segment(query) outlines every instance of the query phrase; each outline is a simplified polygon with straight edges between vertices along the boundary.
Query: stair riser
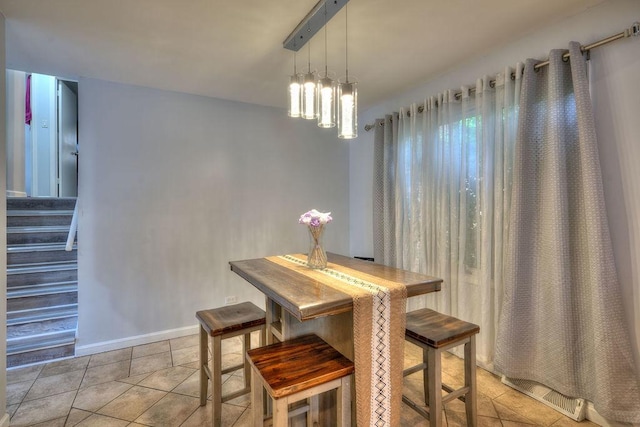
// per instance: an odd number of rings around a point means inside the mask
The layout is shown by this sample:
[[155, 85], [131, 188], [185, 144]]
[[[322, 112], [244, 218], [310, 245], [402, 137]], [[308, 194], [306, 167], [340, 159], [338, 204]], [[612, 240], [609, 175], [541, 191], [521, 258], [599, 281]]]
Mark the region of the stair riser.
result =
[[42, 216], [44, 215], [30, 216], [15, 216], [7, 215], [7, 227], [18, 227], [49, 226], [69, 226], [71, 223], [72, 217], [68, 215], [50, 215]]
[[31, 296], [48, 295], [67, 292], [77, 292], [77, 282], [66, 282], [64, 283], [50, 283], [39, 285], [32, 285], [24, 287], [15, 287], [7, 288], [7, 300], [13, 299], [30, 297]]
[[7, 245], [30, 244], [62, 243], [67, 241], [68, 235], [68, 232], [48, 232], [26, 233], [7, 233]]
[[45, 308], [53, 306], [69, 304], [76, 304], [78, 300], [77, 291], [71, 291], [62, 293], [24, 297], [20, 298], [12, 298], [7, 300], [7, 312], [10, 313], [15, 311], [36, 309], [37, 308]]
[[69, 261], [77, 261], [77, 251], [75, 250], [68, 252], [62, 249], [61, 250], [47, 251], [14, 252], [7, 253], [7, 265], [9, 266], [19, 264], [24, 264]]
[[36, 323], [51, 318], [60, 318], [77, 316], [78, 311], [77, 308], [77, 304], [73, 304], [69, 305], [49, 307], [44, 309], [41, 308], [28, 311], [7, 312], [7, 325], [10, 326], [15, 325], [21, 322], [26, 323]]
[[10, 288], [14, 286], [23, 286], [36, 285], [44, 283], [66, 282], [78, 280], [78, 269], [70, 269], [72, 270], [49, 271], [45, 271], [34, 273], [24, 273], [7, 275], [7, 288]]
[[70, 344], [68, 345], [16, 354], [7, 356], [7, 367], [14, 367], [62, 358], [70, 357], [74, 356], [75, 350], [75, 344]]
[[14, 198], [7, 198], [7, 210], [73, 210], [75, 206], [76, 200], [75, 198]]
[[26, 286], [38, 284], [59, 282], [72, 281], [77, 281], [77, 269], [70, 269], [72, 270], [50, 271], [46, 272], [26, 273], [7, 275], [7, 288], [18, 286]]
[[32, 323], [7, 326], [7, 339], [11, 339], [15, 338], [24, 337], [35, 334], [40, 334], [52, 332], [74, 331], [74, 334], [77, 326], [77, 316], [71, 317], [58, 319], [54, 319]]

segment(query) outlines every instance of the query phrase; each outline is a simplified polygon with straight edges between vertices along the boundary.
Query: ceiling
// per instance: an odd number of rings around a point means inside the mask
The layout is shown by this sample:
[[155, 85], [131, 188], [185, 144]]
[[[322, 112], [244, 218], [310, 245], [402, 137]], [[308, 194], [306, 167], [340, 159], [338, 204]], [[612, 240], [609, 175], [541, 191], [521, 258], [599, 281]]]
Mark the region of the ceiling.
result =
[[[315, 4], [316, 0], [76, 0], [0, 0], [0, 9], [6, 17], [7, 68], [74, 79], [87, 77], [276, 107], [286, 108], [285, 87], [293, 70], [293, 53], [281, 47], [283, 41]], [[363, 109], [426, 81], [465, 61], [508, 43], [514, 35], [523, 36], [590, 8], [604, 0], [351, 0], [348, 4], [349, 75], [359, 81], [359, 107]], [[345, 16], [343, 8], [327, 25], [328, 67], [341, 77], [345, 68]], [[324, 69], [324, 33], [322, 29], [311, 41], [311, 68]], [[309, 53], [306, 45], [297, 55], [298, 71], [306, 71]]]

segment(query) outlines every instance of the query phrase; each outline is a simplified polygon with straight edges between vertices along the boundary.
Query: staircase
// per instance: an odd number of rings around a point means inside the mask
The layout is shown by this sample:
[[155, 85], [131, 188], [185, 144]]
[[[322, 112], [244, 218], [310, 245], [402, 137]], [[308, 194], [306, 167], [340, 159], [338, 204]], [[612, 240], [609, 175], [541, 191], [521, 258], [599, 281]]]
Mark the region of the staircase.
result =
[[7, 198], [7, 368], [73, 356], [75, 349], [75, 338], [77, 323], [77, 252], [75, 244], [71, 252], [64, 251], [76, 201], [76, 198]]

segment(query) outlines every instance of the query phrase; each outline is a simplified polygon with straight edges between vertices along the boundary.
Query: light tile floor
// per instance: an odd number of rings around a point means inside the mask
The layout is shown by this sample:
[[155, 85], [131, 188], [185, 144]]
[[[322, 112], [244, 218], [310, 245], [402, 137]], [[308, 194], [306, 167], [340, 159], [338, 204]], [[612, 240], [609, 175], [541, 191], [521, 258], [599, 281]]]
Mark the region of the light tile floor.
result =
[[[39, 426], [43, 427], [74, 426], [98, 426], [102, 427], [129, 426], [186, 427], [211, 425], [211, 402], [204, 407], [199, 407], [198, 335], [186, 337], [97, 354], [11, 370], [7, 370], [7, 409], [11, 417], [11, 426]], [[502, 384], [498, 377], [482, 369], [478, 369], [479, 426], [547, 426], [562, 427], [576, 425], [587, 427], [597, 425], [587, 421], [577, 423], [546, 406]], [[250, 427], [250, 397], [245, 395], [223, 404], [223, 426]], [[455, 386], [462, 382], [462, 361], [451, 354], [443, 359], [443, 381]], [[458, 400], [446, 404], [444, 418], [447, 427], [465, 426], [464, 404]], [[223, 341], [223, 368], [242, 361], [241, 342], [238, 338]], [[223, 393], [243, 387], [242, 370], [224, 376]], [[427, 426], [427, 422], [407, 407], [403, 405], [402, 426]], [[422, 388], [421, 375], [417, 373], [405, 379], [405, 393], [415, 395]], [[421, 350], [407, 343], [405, 363], [408, 367], [420, 359]]]

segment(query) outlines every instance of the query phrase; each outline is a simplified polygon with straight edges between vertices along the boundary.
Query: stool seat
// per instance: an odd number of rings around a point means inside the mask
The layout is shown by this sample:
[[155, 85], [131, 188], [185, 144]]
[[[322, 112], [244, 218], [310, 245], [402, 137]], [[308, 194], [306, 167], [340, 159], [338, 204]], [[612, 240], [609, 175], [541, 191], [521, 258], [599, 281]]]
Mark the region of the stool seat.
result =
[[[206, 406], [209, 379], [212, 384], [212, 423], [214, 427], [220, 427], [222, 420], [222, 403], [247, 393], [251, 391], [251, 369], [248, 362], [244, 358], [242, 363], [222, 369], [222, 340], [243, 335], [243, 353], [251, 347], [251, 333], [258, 330], [260, 334], [260, 345], [264, 344], [266, 316], [264, 311], [250, 302], [241, 303], [207, 310], [197, 311], [196, 316], [200, 324], [199, 362], [200, 368], [200, 406]], [[242, 368], [244, 369], [244, 388], [222, 396], [222, 375]], [[209, 345], [211, 345], [211, 360], [209, 360]]]
[[406, 336], [434, 348], [439, 348], [466, 338], [472, 335], [479, 333], [479, 326], [447, 315], [442, 314], [427, 308], [406, 313]]
[[[422, 370], [423, 375], [425, 403], [429, 406], [428, 412], [418, 405], [408, 397], [403, 395], [401, 400], [425, 418], [429, 419], [431, 427], [439, 427], [442, 422], [442, 409], [444, 403], [457, 398], [464, 401], [467, 422], [467, 426], [477, 426], [476, 372], [475, 335], [479, 333], [479, 326], [429, 309], [426, 308], [406, 313], [406, 322], [405, 339], [423, 349], [423, 363], [403, 370], [403, 377]], [[464, 385], [456, 390], [442, 382], [441, 361], [441, 353], [446, 350], [464, 344]], [[443, 397], [442, 390], [448, 393]]]
[[[263, 420], [262, 401], [262, 388], [264, 388], [274, 401], [274, 410], [273, 427], [286, 426], [288, 421], [288, 405], [307, 398], [314, 399], [321, 393], [334, 389], [338, 390], [338, 419], [334, 425], [344, 425], [350, 423], [350, 383], [354, 368], [353, 362], [348, 359], [316, 335], [308, 335], [254, 349], [248, 350], [246, 356], [252, 366], [252, 403], [254, 418], [254, 426], [262, 425]], [[317, 414], [310, 409], [307, 420], [308, 425], [315, 425]]]
[[265, 324], [265, 312], [261, 309], [250, 302], [245, 302], [237, 304], [207, 310], [197, 311], [196, 316], [207, 333], [212, 337], [230, 333]]

